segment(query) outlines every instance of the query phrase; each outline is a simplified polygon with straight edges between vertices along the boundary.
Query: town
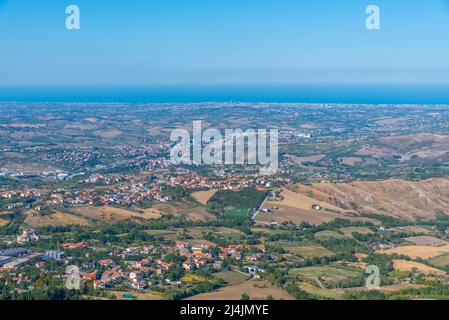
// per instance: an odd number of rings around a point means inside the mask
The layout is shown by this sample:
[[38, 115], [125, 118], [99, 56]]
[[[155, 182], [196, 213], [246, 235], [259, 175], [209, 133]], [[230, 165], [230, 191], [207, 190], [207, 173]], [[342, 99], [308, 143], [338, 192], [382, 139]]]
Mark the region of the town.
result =
[[[240, 103], [164, 104], [93, 104], [34, 104], [6, 103], [0, 114], [0, 299], [80, 299], [89, 300], [232, 299], [241, 300], [445, 298], [449, 293], [449, 225], [448, 175], [449, 106], [432, 106], [432, 113], [426, 106], [413, 106]], [[243, 163], [185, 164], [172, 162], [171, 153], [176, 142], [169, 139], [174, 129], [188, 127], [199, 118], [205, 129], [214, 128], [223, 132], [228, 128], [256, 129], [261, 127], [278, 131], [279, 164], [275, 174], [261, 175], [262, 164]], [[376, 266], [380, 273], [380, 286], [376, 291], [366, 287], [369, 266]]]

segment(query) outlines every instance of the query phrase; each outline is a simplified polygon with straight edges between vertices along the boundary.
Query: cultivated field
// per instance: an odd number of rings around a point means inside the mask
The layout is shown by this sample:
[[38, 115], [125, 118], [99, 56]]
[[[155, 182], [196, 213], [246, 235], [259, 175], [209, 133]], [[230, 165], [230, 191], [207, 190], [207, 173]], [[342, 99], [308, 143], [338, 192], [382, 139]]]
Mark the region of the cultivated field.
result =
[[72, 209], [72, 211], [82, 216], [93, 220], [96, 222], [102, 222], [106, 223], [115, 222], [120, 222], [128, 220], [137, 221], [139, 220], [134, 218], [137, 218], [148, 220], [157, 219], [161, 217], [160, 211], [156, 209], [149, 209], [141, 210], [143, 213], [131, 211], [119, 208], [104, 206], [99, 207], [87, 206], [88, 207], [83, 207]]
[[181, 216], [186, 217], [194, 221], [206, 221], [215, 220], [216, 216], [210, 213], [208, 213], [205, 209], [198, 206], [195, 206], [189, 203], [181, 202], [176, 203], [158, 203], [153, 206], [154, 209], [156, 209], [165, 214], [169, 214], [177, 216]]
[[4, 219], [0, 218], [0, 226], [4, 226], [4, 225], [8, 224], [9, 220]]
[[414, 237], [409, 237], [404, 240], [406, 240], [410, 243], [415, 245], [426, 246], [434, 246], [447, 244], [447, 241], [437, 238], [433, 236], [418, 236]]
[[441, 178], [437, 178], [420, 181], [408, 181], [395, 179], [380, 181], [357, 181], [350, 183], [321, 183], [308, 186], [297, 185], [299, 191], [312, 196], [312, 200], [308, 199], [308, 203], [321, 201], [323, 203], [329, 203], [343, 210], [342, 208], [354, 210], [362, 213], [373, 213], [413, 220], [417, 218], [430, 219], [435, 218], [435, 212], [446, 212], [449, 207], [449, 179]]
[[449, 253], [449, 243], [448, 245], [438, 246], [408, 246], [398, 247], [390, 249], [384, 250], [379, 250], [378, 253], [385, 254], [392, 254], [405, 255], [413, 259], [420, 258], [425, 260], [437, 257], [444, 254]]
[[30, 211], [26, 213], [24, 223], [28, 225], [33, 227], [54, 226], [77, 225], [81, 225], [83, 226], [91, 224], [88, 219], [81, 217], [77, 215], [59, 211], [46, 215], [42, 215], [35, 211]]
[[213, 189], [210, 190], [193, 192], [192, 195], [193, 198], [203, 205], [207, 205], [208, 200], [219, 190]]
[[99, 130], [92, 133], [102, 138], [114, 138], [119, 136], [124, 132], [122, 132], [118, 130]]
[[434, 234], [434, 232], [430, 227], [418, 226], [410, 225], [412, 226], [407, 226], [392, 228], [393, 231], [396, 232], [418, 233], [424, 234], [425, 235], [429, 235]]
[[157, 237], [161, 237], [165, 239], [165, 240], [176, 241], [181, 237], [181, 232], [178, 232], [174, 230], [146, 230], [145, 232], [149, 234], [150, 235]]
[[242, 294], [245, 293], [250, 296], [250, 299], [254, 300], [258, 300], [265, 299], [270, 295], [276, 300], [295, 300], [288, 293], [281, 289], [272, 285], [269, 281], [249, 280], [239, 284], [227, 286], [219, 289], [212, 292], [205, 293], [190, 297], [185, 300], [240, 300]]
[[416, 262], [404, 260], [393, 260], [393, 266], [395, 270], [403, 272], [411, 272], [416, 270], [419, 273], [437, 275], [444, 275], [447, 273], [443, 271], [417, 262]]
[[380, 142], [384, 143], [390, 147], [387, 151], [391, 150], [396, 154], [400, 154], [402, 160], [409, 160], [413, 155], [423, 158], [436, 158], [445, 155], [449, 150], [449, 135], [444, 135], [429, 133], [416, 133], [418, 134], [404, 135], [399, 135], [380, 138]]
[[444, 254], [440, 256], [434, 258], [430, 260], [430, 263], [438, 267], [444, 267], [449, 265], [449, 252], [448, 254]]
[[289, 270], [289, 275], [299, 280], [302, 279], [315, 280], [313, 281], [319, 280], [325, 284], [332, 285], [344, 280], [358, 277], [362, 275], [362, 271], [354, 268], [349, 268], [329, 266], [311, 266], [313, 267], [297, 268]]
[[[274, 213], [261, 213], [257, 215], [257, 222], [264, 223], [269, 223], [273, 221], [280, 223], [287, 221], [292, 221], [295, 223], [307, 222], [308, 223], [317, 225], [334, 220], [338, 218], [353, 221], [365, 221], [378, 222], [374, 220], [359, 217], [353, 212], [344, 210], [328, 202], [325, 202], [314, 199], [301, 192], [296, 192], [289, 190], [284, 190], [281, 195], [282, 195], [283, 199], [279, 201], [271, 200], [264, 205], [264, 208], [272, 209]], [[318, 205], [329, 210], [333, 210], [333, 212], [321, 210], [316, 210], [312, 209], [312, 205]]]

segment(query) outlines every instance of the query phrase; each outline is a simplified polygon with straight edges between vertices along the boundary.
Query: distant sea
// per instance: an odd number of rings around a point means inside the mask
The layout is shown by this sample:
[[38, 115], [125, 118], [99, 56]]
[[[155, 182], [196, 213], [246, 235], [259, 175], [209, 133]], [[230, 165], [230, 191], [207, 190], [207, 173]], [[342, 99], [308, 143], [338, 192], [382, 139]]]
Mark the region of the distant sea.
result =
[[0, 87], [0, 101], [31, 102], [117, 102], [140, 103], [181, 103], [204, 102], [236, 102], [325, 103], [372, 104], [449, 104], [449, 86], [387, 85], [366, 86], [330, 85], [304, 85], [298, 86], [284, 85], [276, 86], [127, 86], [115, 86], [103, 87], [99, 86], [53, 87]]

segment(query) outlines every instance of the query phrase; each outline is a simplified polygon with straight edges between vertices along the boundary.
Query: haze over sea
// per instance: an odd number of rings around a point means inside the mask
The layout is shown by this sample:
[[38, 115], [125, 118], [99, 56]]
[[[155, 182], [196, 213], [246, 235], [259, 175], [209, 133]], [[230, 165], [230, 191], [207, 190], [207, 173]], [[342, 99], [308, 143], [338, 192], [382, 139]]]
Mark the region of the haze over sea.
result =
[[180, 103], [203, 102], [255, 102], [330, 103], [373, 104], [449, 104], [449, 86], [387, 85], [312, 85], [230, 86], [173, 86], [86, 86], [68, 87], [64, 86], [56, 87], [0, 87], [0, 101], [7, 102], [118, 102], [141, 103]]

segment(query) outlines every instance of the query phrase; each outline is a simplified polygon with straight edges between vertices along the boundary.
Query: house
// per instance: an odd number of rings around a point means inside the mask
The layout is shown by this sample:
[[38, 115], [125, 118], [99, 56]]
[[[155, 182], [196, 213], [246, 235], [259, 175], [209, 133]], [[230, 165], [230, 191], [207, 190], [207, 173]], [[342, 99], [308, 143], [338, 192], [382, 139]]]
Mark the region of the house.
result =
[[195, 264], [197, 268], [199, 268], [204, 265], [206, 264], [206, 260], [202, 259], [201, 259], [195, 258], [197, 259], [194, 259]]
[[226, 252], [221, 252], [218, 254], [218, 258], [223, 260], [228, 256]]
[[223, 267], [223, 261], [215, 261], [213, 264], [213, 268], [218, 269], [216, 270], [221, 270]]
[[104, 267], [110, 267], [115, 263], [110, 259], [106, 259], [104, 260], [99, 260], [99, 264]]
[[97, 273], [95, 270], [94, 272], [88, 273], [83, 275], [82, 279], [85, 280], [92, 280], [96, 279]]
[[198, 245], [192, 246], [192, 251], [198, 251], [207, 250], [211, 247], [209, 245], [205, 244], [202, 244]]
[[176, 247], [179, 248], [186, 248], [190, 245], [189, 244], [188, 242], [187, 242], [180, 241], [176, 242]]
[[114, 272], [112, 270], [108, 270], [104, 272], [103, 273], [101, 279], [101, 280], [106, 281], [111, 279]]
[[143, 290], [147, 289], [148, 286], [146, 285], [144, 281], [136, 281], [138, 282], [133, 282], [131, 285], [133, 289], [139, 290]]
[[140, 261], [134, 263], [133, 266], [134, 268], [141, 269], [148, 267], [151, 263], [151, 259], [149, 258], [145, 259], [144, 259]]
[[64, 256], [64, 252], [59, 250], [59, 248], [56, 250], [50, 250], [46, 252], [45, 253], [43, 257], [44, 260], [47, 261], [53, 260], [58, 261], [60, 261]]
[[180, 248], [178, 251], [179, 255], [182, 256], [188, 256], [190, 255], [190, 251], [188, 249], [184, 248]]
[[84, 242], [80, 242], [82, 243], [69, 243], [63, 244], [63, 248], [68, 249], [76, 249], [88, 247], [86, 246], [88, 245]]
[[112, 274], [111, 277], [112, 281], [115, 282], [122, 280], [122, 278], [123, 278], [121, 274], [117, 272], [116, 272]]
[[17, 237], [17, 243], [21, 244], [34, 241], [37, 241], [39, 238], [33, 229], [24, 229], [21, 235]]
[[242, 254], [239, 252], [235, 252], [231, 254], [231, 257], [235, 258], [237, 260], [242, 260]]
[[162, 276], [166, 274], [166, 270], [161, 268], [157, 268], [156, 270], [156, 274], [159, 276]]
[[93, 283], [94, 290], [95, 289], [105, 289], [106, 287], [106, 283], [101, 280], [95, 280]]
[[132, 271], [134, 272], [130, 272], [129, 277], [130, 278], [132, 282], [138, 282], [142, 280], [143, 278], [141, 273], [136, 271]]
[[194, 270], [196, 266], [196, 265], [193, 261], [189, 260], [183, 262], [183, 268], [186, 270]]

